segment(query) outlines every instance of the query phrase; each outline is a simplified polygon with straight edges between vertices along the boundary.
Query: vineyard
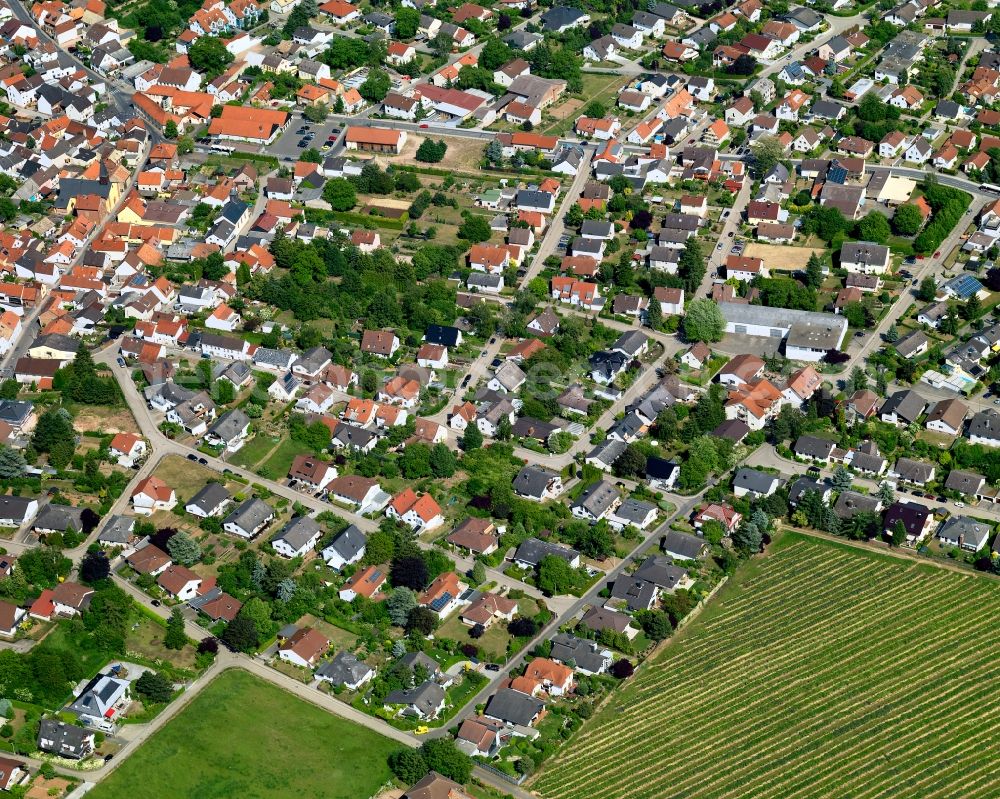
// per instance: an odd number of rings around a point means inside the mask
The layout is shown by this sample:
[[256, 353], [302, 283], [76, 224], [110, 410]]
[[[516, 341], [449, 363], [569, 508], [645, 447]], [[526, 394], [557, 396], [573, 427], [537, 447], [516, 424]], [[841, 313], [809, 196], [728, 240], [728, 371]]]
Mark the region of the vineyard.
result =
[[788, 534], [778, 542], [768, 556], [744, 568], [701, 615], [602, 709], [538, 776], [530, 787], [546, 799], [736, 798], [875, 797], [999, 797], [1000, 695], [993, 689], [1000, 664], [1000, 584], [978, 576], [968, 576]]

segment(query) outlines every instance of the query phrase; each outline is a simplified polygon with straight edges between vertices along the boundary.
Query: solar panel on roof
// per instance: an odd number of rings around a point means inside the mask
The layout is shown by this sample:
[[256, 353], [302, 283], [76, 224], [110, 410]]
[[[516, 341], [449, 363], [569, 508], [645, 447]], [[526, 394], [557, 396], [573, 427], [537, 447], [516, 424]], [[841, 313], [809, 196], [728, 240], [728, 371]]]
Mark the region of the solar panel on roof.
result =
[[982, 284], [974, 277], [967, 274], [963, 274], [950, 281], [949, 287], [962, 299], [967, 299], [979, 291], [983, 289]]
[[846, 168], [838, 166], [830, 168], [827, 177], [828, 181], [839, 184], [844, 184], [848, 175]]
[[446, 592], [432, 601], [430, 604], [430, 608], [435, 611], [439, 611], [448, 605], [452, 599], [450, 592]]

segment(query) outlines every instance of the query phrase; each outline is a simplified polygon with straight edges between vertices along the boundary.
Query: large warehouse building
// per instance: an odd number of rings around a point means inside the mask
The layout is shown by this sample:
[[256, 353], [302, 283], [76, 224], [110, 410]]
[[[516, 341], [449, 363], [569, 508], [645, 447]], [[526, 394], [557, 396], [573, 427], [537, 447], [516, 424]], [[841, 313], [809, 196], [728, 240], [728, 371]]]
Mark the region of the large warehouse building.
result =
[[773, 308], [763, 306], [721, 302], [719, 306], [726, 321], [726, 332], [731, 333], [785, 339], [785, 356], [792, 360], [815, 362], [821, 360], [828, 350], [840, 348], [847, 331], [848, 323], [843, 316], [825, 313]]

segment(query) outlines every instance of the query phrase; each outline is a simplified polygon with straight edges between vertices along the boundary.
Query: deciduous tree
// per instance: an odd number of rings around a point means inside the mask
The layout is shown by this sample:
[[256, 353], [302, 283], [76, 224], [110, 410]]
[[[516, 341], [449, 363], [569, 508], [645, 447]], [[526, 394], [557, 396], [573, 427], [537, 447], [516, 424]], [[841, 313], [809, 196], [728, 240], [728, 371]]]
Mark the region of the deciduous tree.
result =
[[692, 342], [718, 342], [724, 337], [726, 323], [721, 311], [715, 302], [706, 298], [699, 298], [689, 304], [683, 320], [683, 331], [686, 340]]

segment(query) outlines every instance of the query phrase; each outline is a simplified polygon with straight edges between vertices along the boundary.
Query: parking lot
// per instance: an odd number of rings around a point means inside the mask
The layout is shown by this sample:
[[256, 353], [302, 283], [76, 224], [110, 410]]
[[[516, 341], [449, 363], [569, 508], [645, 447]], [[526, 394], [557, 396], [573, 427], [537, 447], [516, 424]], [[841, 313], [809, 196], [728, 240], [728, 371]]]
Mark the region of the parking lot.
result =
[[[337, 148], [342, 144], [345, 127], [343, 121], [329, 120], [318, 123], [311, 123], [301, 118], [294, 118], [290, 123], [287, 130], [271, 145], [265, 147], [264, 152], [279, 158], [297, 161], [300, 154], [306, 149], [313, 147], [326, 154], [337, 152]], [[334, 129], [338, 131], [336, 142], [327, 147], [327, 143]]]

